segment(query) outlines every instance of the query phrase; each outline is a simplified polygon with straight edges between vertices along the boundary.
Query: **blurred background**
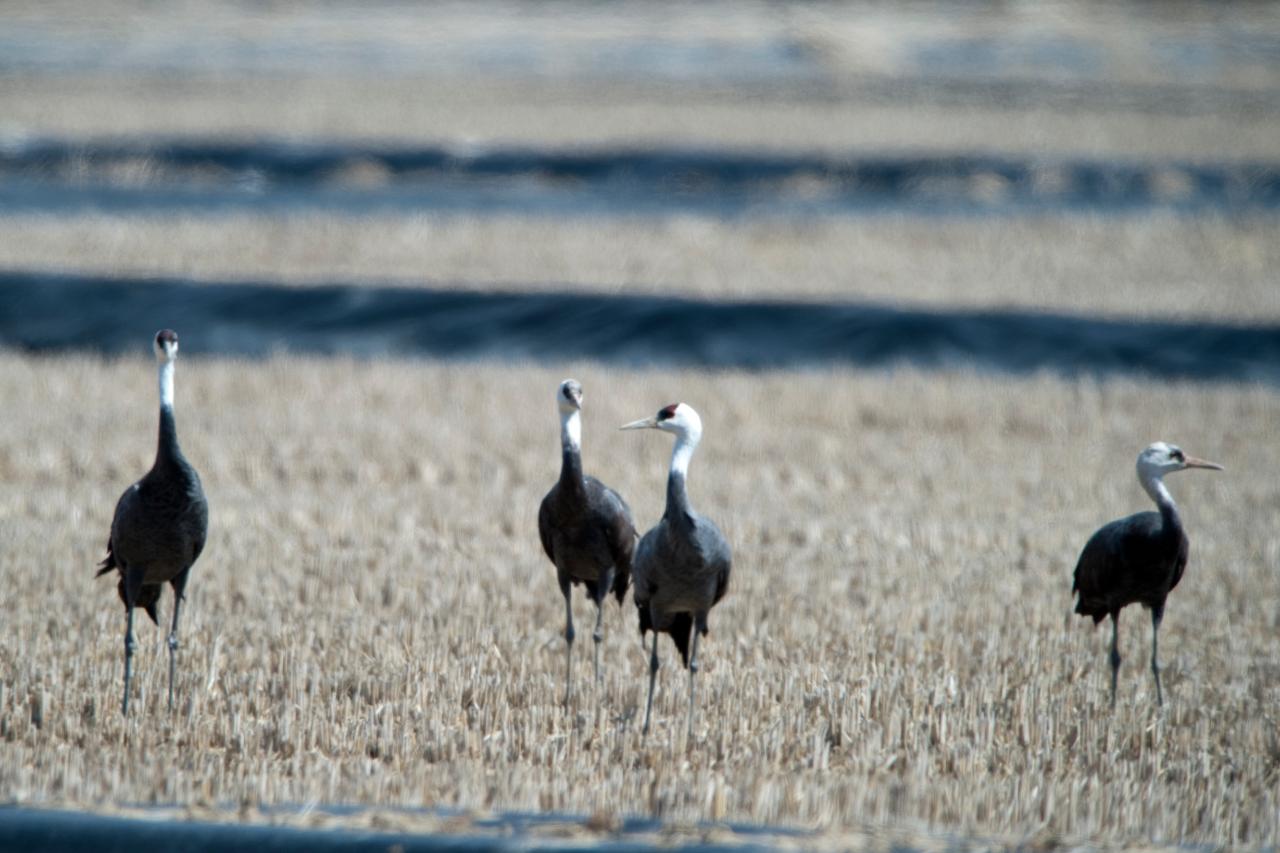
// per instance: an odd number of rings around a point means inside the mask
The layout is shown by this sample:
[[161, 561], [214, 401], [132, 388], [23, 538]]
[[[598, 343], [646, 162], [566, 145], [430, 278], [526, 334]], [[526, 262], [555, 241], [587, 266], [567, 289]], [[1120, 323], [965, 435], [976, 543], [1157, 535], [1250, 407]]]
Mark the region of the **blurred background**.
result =
[[[18, 802], [300, 804], [367, 803], [834, 824], [917, 825], [1005, 834], [1009, 844], [1273, 843], [1277, 837], [1277, 484], [1280, 359], [1280, 6], [1264, 3], [239, 2], [11, 2], [0, 4], [0, 536], [0, 584], [29, 596], [11, 608], [0, 729], [11, 741], [0, 783]], [[708, 426], [693, 489], [735, 546], [734, 592], [719, 607], [705, 677], [711, 749], [645, 750], [626, 721], [640, 707], [646, 662], [634, 630], [608, 609], [612, 717], [559, 712], [563, 608], [535, 535], [534, 511], [559, 465], [550, 396], [566, 374], [588, 387], [588, 468], [628, 497], [643, 528], [661, 512], [666, 449], [610, 430], [679, 398], [698, 406]], [[182, 713], [117, 719], [120, 609], [108, 579], [88, 587], [118, 493], [151, 462], [154, 420], [149, 344], [162, 326], [182, 336], [182, 441], [203, 475], [216, 514], [182, 635], [196, 674]], [[1148, 506], [1129, 468], [1138, 448], [1159, 437], [1225, 464], [1230, 473], [1178, 482], [1196, 554], [1160, 638], [1171, 698], [1166, 717], [1149, 717], [1145, 619], [1129, 611], [1119, 720], [1105, 705], [1105, 636], [1071, 615], [1070, 573], [1086, 535], [1109, 517]], [[144, 672], [163, 673], [163, 633], [146, 628]], [[686, 696], [669, 665], [663, 703]]]
[[[187, 350], [243, 354], [273, 348], [331, 352], [669, 361], [706, 365], [782, 366], [819, 362], [950, 364], [1275, 380], [1280, 152], [1280, 13], [1273, 4], [949, 3], [153, 3], [115, 0], [99, 4], [7, 2], [0, 17], [0, 344], [28, 348], [133, 349], [159, 325], [189, 327]], [[810, 306], [788, 315], [723, 306], [729, 301]]]

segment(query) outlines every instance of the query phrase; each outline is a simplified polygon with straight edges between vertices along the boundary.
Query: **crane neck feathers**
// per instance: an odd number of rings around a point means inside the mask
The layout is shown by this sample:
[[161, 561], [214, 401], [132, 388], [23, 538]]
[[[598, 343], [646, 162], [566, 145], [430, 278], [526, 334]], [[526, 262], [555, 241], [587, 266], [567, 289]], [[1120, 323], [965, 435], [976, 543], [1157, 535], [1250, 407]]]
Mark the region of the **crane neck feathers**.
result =
[[171, 359], [161, 363], [159, 367], [159, 395], [161, 408], [172, 410], [174, 402], [174, 363]]
[[671, 458], [668, 480], [666, 512], [666, 517], [671, 520], [692, 520], [693, 515], [689, 502], [686, 485], [688, 466], [698, 443], [697, 437], [678, 434]]
[[1139, 478], [1145, 491], [1163, 512], [1167, 508], [1171, 510], [1175, 509], [1176, 505], [1161, 476], [1155, 474]]
[[177, 436], [173, 404], [173, 384], [174, 364], [171, 359], [160, 364], [159, 373], [160, 406], [159, 419], [159, 429], [156, 462], [157, 467], [167, 463], [183, 460]]
[[584, 481], [580, 454], [581, 436], [581, 424], [580, 411], [574, 410], [567, 412], [561, 412], [561, 432], [562, 454], [561, 482], [568, 486], [582, 487]]
[[1163, 524], [1163, 530], [1166, 535], [1180, 534], [1182, 529], [1180, 520], [1175, 503], [1161, 476], [1157, 475], [1141, 478], [1142, 485], [1144, 489], [1157, 505]]
[[561, 439], [563, 451], [567, 452], [571, 450], [575, 453], [580, 452], [581, 440], [581, 419], [579, 410], [572, 410], [567, 412], [561, 411]]
[[156, 467], [161, 467], [167, 464], [185, 461], [179, 445], [176, 429], [176, 423], [172, 407], [161, 406], [159, 420], [159, 429], [156, 462]]
[[694, 521], [694, 515], [689, 503], [684, 474], [673, 470], [668, 476], [667, 495], [664, 517], [670, 522], [675, 522], [685, 525], [692, 525]]
[[686, 477], [691, 458], [698, 444], [698, 437], [678, 434], [673, 450], [670, 465], [670, 472], [673, 476], [678, 473], [682, 480]]

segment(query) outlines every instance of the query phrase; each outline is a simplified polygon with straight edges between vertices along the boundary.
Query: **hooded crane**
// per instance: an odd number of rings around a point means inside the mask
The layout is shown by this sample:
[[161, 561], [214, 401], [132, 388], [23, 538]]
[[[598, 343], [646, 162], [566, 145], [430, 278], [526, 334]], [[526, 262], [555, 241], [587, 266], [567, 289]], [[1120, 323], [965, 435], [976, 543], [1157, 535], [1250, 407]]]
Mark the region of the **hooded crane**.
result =
[[174, 613], [169, 639], [169, 706], [172, 710], [180, 607], [191, 567], [201, 553], [206, 540], [208, 509], [198, 474], [181, 452], [177, 437], [173, 406], [174, 370], [178, 347], [177, 333], [166, 329], [156, 333], [154, 348], [159, 367], [159, 438], [155, 461], [149, 472], [125, 491], [117, 502], [107, 547], [107, 558], [99, 565], [98, 577], [114, 569], [119, 572], [118, 593], [126, 608], [123, 714], [128, 714], [132, 659], [136, 646], [133, 627], [135, 607], [140, 607], [158, 624], [156, 606], [164, 583], [172, 584], [174, 592]]
[[695, 701], [694, 678], [698, 669], [698, 636], [708, 634], [708, 612], [726, 593], [731, 567], [730, 547], [713, 521], [693, 511], [686, 490], [687, 469], [702, 434], [701, 418], [689, 404], [677, 403], [661, 409], [656, 416], [626, 424], [621, 429], [656, 429], [675, 434], [676, 438], [668, 475], [665, 513], [658, 523], [643, 536], [637, 548], [634, 564], [634, 600], [638, 610], [639, 626], [642, 637], [650, 630], [654, 632], [650, 666], [649, 688], [643, 734], [648, 733], [657, 671], [659, 633], [669, 633], [689, 671], [688, 734], [692, 736]]
[[1108, 523], [1093, 534], [1082, 551], [1074, 575], [1073, 593], [1079, 593], [1075, 613], [1093, 617], [1095, 625], [1108, 615], [1112, 618], [1111, 673], [1111, 705], [1115, 705], [1117, 677], [1121, 659], [1118, 649], [1118, 620], [1121, 609], [1132, 603], [1139, 603], [1151, 611], [1152, 631], [1151, 667], [1155, 682], [1158, 706], [1163, 704], [1157, 653], [1157, 637], [1167, 596], [1181, 579], [1188, 559], [1189, 543], [1172, 498], [1163, 481], [1164, 475], [1192, 468], [1223, 470], [1221, 465], [1189, 456], [1176, 446], [1157, 441], [1144, 449], [1137, 458], [1137, 475], [1142, 487], [1157, 505], [1159, 512], [1142, 512]]
[[558, 583], [565, 600], [566, 676], [564, 704], [569, 704], [572, 692], [572, 647], [575, 637], [572, 614], [571, 585], [583, 584], [598, 609], [593, 639], [595, 644], [595, 679], [600, 679], [600, 645], [603, 640], [602, 620], [604, 603], [611, 590], [621, 606], [630, 580], [633, 554], [637, 535], [628, 505], [618, 494], [593, 477], [584, 476], [581, 459], [581, 425], [582, 387], [576, 380], [566, 379], [559, 386], [556, 396], [561, 424], [562, 461], [560, 478], [543, 499], [538, 514], [539, 533], [545, 552], [556, 567]]

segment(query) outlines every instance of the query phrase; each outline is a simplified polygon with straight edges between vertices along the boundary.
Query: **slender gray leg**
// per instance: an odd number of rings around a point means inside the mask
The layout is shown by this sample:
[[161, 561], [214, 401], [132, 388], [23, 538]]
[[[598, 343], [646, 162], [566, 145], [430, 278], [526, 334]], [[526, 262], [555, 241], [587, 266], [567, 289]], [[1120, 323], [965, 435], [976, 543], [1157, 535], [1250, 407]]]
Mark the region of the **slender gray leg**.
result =
[[132, 667], [132, 660], [136, 647], [136, 642], [134, 634], [134, 609], [142, 585], [143, 571], [130, 568], [125, 568], [126, 615], [126, 631], [124, 645], [125, 649], [124, 672], [124, 689], [122, 703], [122, 715], [127, 717], [129, 702]]
[[650, 663], [649, 689], [642, 735], [648, 735], [657, 672], [659, 668], [658, 647], [659, 631], [653, 630], [653, 642]]
[[178, 635], [179, 614], [189, 571], [189, 567], [171, 581], [174, 593], [174, 605], [172, 627], [168, 637], [169, 657], [169, 682], [168, 703], [169, 711], [173, 709], [174, 687], [176, 668], [176, 654], [179, 646]]
[[1162, 609], [1152, 609], [1152, 629], [1153, 627], [1151, 666], [1155, 682], [1157, 697], [1157, 704], [1162, 707], [1163, 703], [1160, 676], [1160, 672], [1158, 664], [1157, 647], [1158, 631], [1162, 618]]
[[1115, 708], [1118, 672], [1121, 661], [1121, 657], [1118, 650], [1118, 623], [1119, 611], [1115, 611], [1111, 615], [1113, 623], [1113, 634], [1110, 655], [1111, 677], [1111, 707]]
[[575, 637], [573, 622], [571, 600], [571, 586], [567, 579], [560, 581], [565, 600], [566, 622], [565, 634], [566, 642], [566, 658], [564, 703], [567, 707], [570, 703], [572, 692], [572, 673], [571, 669], [572, 655], [572, 648]]
[[691, 742], [693, 735], [694, 714], [695, 706], [695, 677], [699, 667], [697, 657], [700, 632], [698, 624], [702, 619], [697, 619], [693, 630], [692, 645], [689, 664], [689, 701], [687, 725], [687, 737]]
[[599, 684], [601, 679], [600, 664], [600, 649], [604, 638], [602, 621], [604, 608], [613, 580], [613, 569], [611, 568], [601, 574], [597, 588], [597, 597], [596, 601], [597, 611], [596, 625], [593, 633], [594, 649], [594, 670], [596, 683]]

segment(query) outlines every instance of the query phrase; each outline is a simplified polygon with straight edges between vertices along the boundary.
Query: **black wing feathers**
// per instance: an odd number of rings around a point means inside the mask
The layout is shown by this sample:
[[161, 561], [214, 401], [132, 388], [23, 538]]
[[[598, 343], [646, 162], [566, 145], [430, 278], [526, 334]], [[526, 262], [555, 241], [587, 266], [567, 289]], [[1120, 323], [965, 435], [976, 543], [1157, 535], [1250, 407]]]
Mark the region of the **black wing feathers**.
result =
[[597, 598], [599, 575], [611, 565], [613, 569], [611, 590], [621, 604], [629, 587], [636, 539], [636, 532], [629, 507], [618, 494], [593, 477], [583, 479], [583, 489], [564, 492], [558, 482], [548, 493], [539, 508], [539, 535], [548, 558], [560, 568], [568, 568], [567, 582], [585, 585], [592, 599]]
[[1181, 577], [1187, 560], [1188, 546], [1179, 524], [1166, 524], [1159, 512], [1142, 512], [1107, 524], [1094, 533], [1083, 549], [1074, 572], [1072, 592], [1080, 595], [1074, 612], [1090, 616], [1097, 622], [1133, 602], [1158, 608]]

